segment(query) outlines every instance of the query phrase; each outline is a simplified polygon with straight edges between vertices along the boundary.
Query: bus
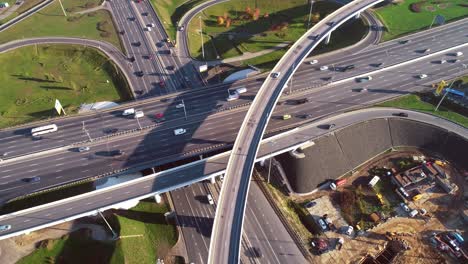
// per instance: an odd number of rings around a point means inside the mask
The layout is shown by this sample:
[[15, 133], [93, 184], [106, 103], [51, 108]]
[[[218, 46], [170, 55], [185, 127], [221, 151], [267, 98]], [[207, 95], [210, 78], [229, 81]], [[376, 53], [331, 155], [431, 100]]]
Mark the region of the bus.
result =
[[52, 124], [50, 125], [49, 125], [38, 127], [31, 129], [31, 133], [33, 137], [37, 137], [40, 135], [49, 133], [57, 131], [58, 129], [57, 125], [53, 124]]

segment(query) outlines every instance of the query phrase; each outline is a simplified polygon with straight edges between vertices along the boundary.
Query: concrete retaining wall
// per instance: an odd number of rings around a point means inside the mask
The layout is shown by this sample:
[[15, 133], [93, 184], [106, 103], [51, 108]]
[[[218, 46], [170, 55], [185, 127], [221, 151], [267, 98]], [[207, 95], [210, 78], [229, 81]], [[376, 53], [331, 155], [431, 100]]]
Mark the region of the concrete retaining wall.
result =
[[454, 162], [463, 169], [468, 169], [468, 164], [465, 159], [468, 155], [468, 139], [465, 139], [442, 128], [411, 120], [396, 118], [389, 119], [379, 119], [368, 121], [350, 126], [314, 140], [315, 145], [305, 150], [306, 158], [296, 159], [288, 153], [280, 155], [278, 159], [285, 170], [293, 190], [298, 193], [307, 193], [316, 189], [319, 184], [328, 179], [335, 179], [341, 176], [383, 152], [393, 147], [409, 146], [424, 149], [439, 154], [443, 157]]

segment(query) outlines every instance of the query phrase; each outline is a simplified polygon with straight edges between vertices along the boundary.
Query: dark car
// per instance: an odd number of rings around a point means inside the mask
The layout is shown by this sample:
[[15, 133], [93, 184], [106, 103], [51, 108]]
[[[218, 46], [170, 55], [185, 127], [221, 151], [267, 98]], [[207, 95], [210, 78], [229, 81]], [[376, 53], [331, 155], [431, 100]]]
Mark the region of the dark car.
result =
[[355, 65], [351, 64], [352, 65], [349, 65], [345, 67], [343, 67], [343, 71], [346, 71], [351, 70], [355, 68]]
[[399, 112], [401, 113], [395, 113], [392, 115], [396, 116], [403, 117], [408, 117], [408, 114], [403, 112]]
[[110, 151], [110, 156], [121, 156], [125, 154], [125, 152], [121, 150], [112, 150], [114, 151]]
[[136, 75], [139, 77], [143, 77], [144, 75], [143, 71], [139, 71], [135, 72], [135, 76]]
[[303, 104], [309, 102], [308, 98], [304, 98], [296, 100], [296, 104]]
[[312, 114], [302, 114], [298, 116], [299, 118], [308, 119], [312, 117]]
[[141, 42], [139, 41], [135, 42], [132, 44], [137, 47], [141, 46]]
[[128, 17], [128, 20], [131, 21], [135, 21], [135, 17]]
[[171, 71], [175, 69], [176, 68], [172, 65], [170, 65], [166, 67], [167, 70], [171, 70]]
[[24, 181], [30, 183], [39, 182], [41, 178], [38, 176], [33, 177], [25, 178]]
[[148, 16], [148, 12], [144, 12], [140, 14], [142, 14], [142, 16]]
[[119, 33], [122, 35], [124, 35], [125, 31], [123, 30], [122, 29]]

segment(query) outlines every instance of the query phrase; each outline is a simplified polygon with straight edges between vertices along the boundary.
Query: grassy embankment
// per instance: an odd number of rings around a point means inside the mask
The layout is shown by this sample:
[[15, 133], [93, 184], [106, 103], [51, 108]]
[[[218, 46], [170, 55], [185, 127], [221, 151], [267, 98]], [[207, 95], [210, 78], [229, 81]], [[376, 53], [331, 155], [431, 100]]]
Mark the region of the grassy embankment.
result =
[[108, 218], [115, 230], [119, 231], [121, 238], [116, 241], [96, 241], [89, 238], [87, 232], [79, 231], [55, 240], [49, 240], [47, 244], [20, 260], [17, 264], [54, 263], [69, 263], [73, 264], [90, 263], [111, 263], [115, 264], [126, 263], [150, 264], [155, 262], [158, 257], [163, 257], [176, 242], [177, 234], [174, 226], [166, 223], [164, 213], [169, 210], [167, 205], [146, 201], [141, 201], [137, 206], [128, 210], [119, 210], [112, 216]]
[[[53, 3], [39, 12], [33, 15], [4, 31], [0, 32], [0, 44], [18, 39], [36, 37], [58, 36], [71, 37], [80, 37], [105, 41], [110, 43], [123, 51], [109, 11], [101, 10], [86, 14], [78, 15], [68, 11], [68, 16], [64, 18], [62, 10], [58, 1]], [[82, 10], [86, 3], [93, 3], [94, 5], [100, 2], [100, 0], [62, 0], [65, 9], [75, 11]]]
[[[307, 24], [309, 7], [304, 1], [296, 0], [291, 1], [269, 0], [245, 1], [233, 0], [228, 2], [218, 4], [207, 9], [201, 13], [203, 24], [205, 57], [209, 60], [216, 59], [218, 55], [222, 58], [228, 58], [238, 56], [243, 54], [256, 52], [276, 47], [279, 43], [292, 43], [305, 33]], [[361, 20], [354, 20], [353, 22], [342, 27], [333, 34], [330, 45], [323, 45], [316, 50], [315, 54], [349, 45], [361, 39], [365, 33], [365, 28]], [[189, 43], [191, 55], [197, 59], [201, 59], [201, 40], [199, 32], [199, 19], [193, 19], [188, 28]], [[253, 59], [242, 62], [244, 65], [253, 64], [262, 68], [271, 68], [287, 49], [282, 49]], [[315, 2], [311, 26], [340, 6], [335, 3], [325, 2]], [[219, 25], [218, 16], [225, 20], [223, 25]], [[255, 3], [258, 7], [258, 19], [256, 20]], [[231, 25], [226, 25], [228, 20], [231, 20]]]
[[[465, 0], [440, 0], [436, 1], [406, 0], [399, 4], [391, 4], [376, 10], [377, 15], [387, 28], [383, 38], [384, 40], [388, 40], [427, 28], [431, 25], [435, 15], [443, 15], [447, 21], [453, 20], [468, 16], [468, 2]], [[411, 4], [419, 6], [419, 12], [414, 12], [411, 7]]]
[[176, 36], [177, 27], [178, 23], [185, 13], [194, 7], [208, 0], [151, 0], [151, 2], [162, 22], [168, 34], [173, 41]]
[[127, 84], [118, 70], [104, 55], [94, 49], [70, 45], [45, 45], [43, 46], [32, 46], [20, 48], [0, 55], [0, 82], [3, 87], [0, 91], [0, 127], [6, 127], [56, 116], [53, 108], [55, 99], [59, 99], [68, 114], [73, 114], [82, 103], [89, 103], [101, 101], [122, 101], [130, 99]]

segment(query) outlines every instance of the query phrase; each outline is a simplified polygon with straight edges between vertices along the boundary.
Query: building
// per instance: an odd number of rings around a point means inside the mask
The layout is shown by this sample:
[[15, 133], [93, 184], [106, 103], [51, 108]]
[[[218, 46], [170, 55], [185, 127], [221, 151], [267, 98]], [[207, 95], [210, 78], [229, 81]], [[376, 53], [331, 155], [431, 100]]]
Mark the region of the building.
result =
[[400, 187], [404, 188], [416, 183], [417, 183], [423, 180], [427, 177], [426, 173], [423, 171], [422, 166], [418, 166], [413, 168], [412, 168], [405, 171], [399, 174], [394, 175], [392, 178], [392, 182], [399, 186]]

